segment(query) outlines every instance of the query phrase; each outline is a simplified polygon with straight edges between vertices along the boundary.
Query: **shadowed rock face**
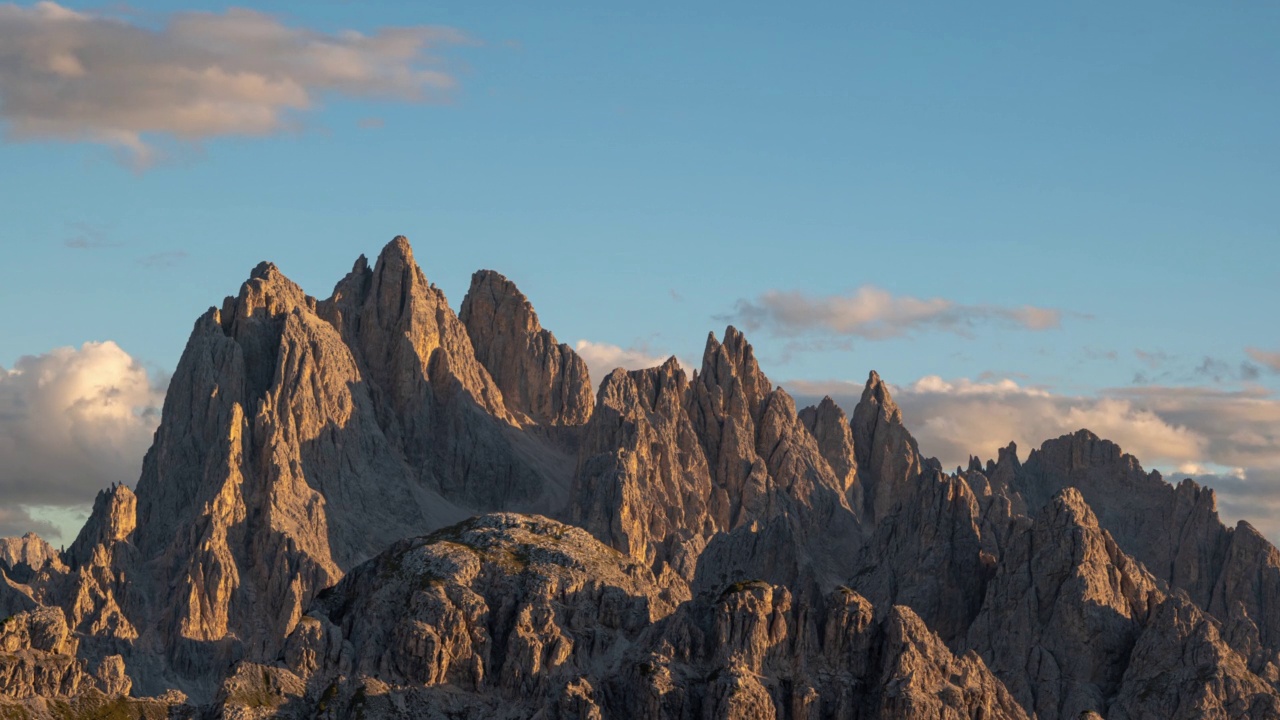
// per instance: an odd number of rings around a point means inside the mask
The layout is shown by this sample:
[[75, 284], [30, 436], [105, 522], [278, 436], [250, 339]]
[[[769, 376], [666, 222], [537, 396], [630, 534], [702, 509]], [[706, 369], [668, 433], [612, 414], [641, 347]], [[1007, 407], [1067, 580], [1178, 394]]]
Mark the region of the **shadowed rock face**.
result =
[[1280, 554], [1246, 522], [1231, 530], [1220, 523], [1213, 491], [1187, 479], [1175, 486], [1166, 483], [1157, 472], [1145, 473], [1137, 459], [1086, 430], [1045, 442], [1026, 462], [1009, 473], [1011, 485], [1033, 509], [1043, 504], [1046, 495], [1073, 487], [1096, 512], [1100, 526], [1112, 534], [1119, 546], [1141, 563], [1157, 579], [1187, 594], [1190, 600], [1225, 624], [1223, 639], [1247, 658], [1250, 669], [1274, 681], [1280, 678]]
[[858, 477], [858, 466], [851, 425], [845, 414], [828, 395], [818, 405], [805, 408], [799, 412], [800, 420], [817, 441], [819, 450], [846, 496], [849, 506], [861, 520], [864, 509], [864, 491]]
[[1075, 718], [1087, 711], [1103, 713], [1120, 685], [1133, 646], [1153, 606], [1163, 599], [1151, 577], [1121, 550], [1099, 524], [1079, 493], [1069, 489], [1054, 497], [1009, 545], [988, 588], [982, 611], [971, 626], [967, 644], [985, 658], [1024, 706], [1033, 708], [1040, 718]]
[[256, 267], [239, 292], [197, 319], [166, 398], [163, 419], [135, 490], [117, 486], [100, 492], [85, 528], [63, 553], [34, 536], [0, 540], [0, 716], [56, 717], [115, 713], [218, 717], [875, 718], [1280, 717], [1280, 554], [1246, 523], [1230, 530], [1219, 523], [1212, 493], [1187, 480], [1175, 487], [1087, 430], [1047, 442], [1021, 463], [1012, 444], [985, 466], [976, 458], [952, 475], [921, 453], [886, 385], [874, 371], [850, 418], [828, 399], [803, 411], [763, 373], [746, 338], [733, 327], [708, 337], [701, 364], [691, 375], [672, 358], [657, 368], [611, 372], [593, 395], [584, 362], [548, 332], [515, 284], [491, 270], [477, 273], [457, 315], [419, 267], [406, 240], [396, 237], [371, 264], [362, 256], [325, 301], [310, 297], [268, 262]]

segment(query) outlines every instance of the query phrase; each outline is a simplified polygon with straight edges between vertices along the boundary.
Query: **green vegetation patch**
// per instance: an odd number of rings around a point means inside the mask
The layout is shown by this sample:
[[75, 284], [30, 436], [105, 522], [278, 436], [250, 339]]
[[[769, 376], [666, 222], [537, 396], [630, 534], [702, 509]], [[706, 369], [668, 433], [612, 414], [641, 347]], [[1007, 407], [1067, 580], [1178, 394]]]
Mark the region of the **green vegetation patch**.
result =
[[769, 589], [772, 587], [767, 581], [757, 579], [742, 581], [736, 582], [726, 587], [718, 599], [723, 600], [731, 595], [741, 592], [748, 589]]

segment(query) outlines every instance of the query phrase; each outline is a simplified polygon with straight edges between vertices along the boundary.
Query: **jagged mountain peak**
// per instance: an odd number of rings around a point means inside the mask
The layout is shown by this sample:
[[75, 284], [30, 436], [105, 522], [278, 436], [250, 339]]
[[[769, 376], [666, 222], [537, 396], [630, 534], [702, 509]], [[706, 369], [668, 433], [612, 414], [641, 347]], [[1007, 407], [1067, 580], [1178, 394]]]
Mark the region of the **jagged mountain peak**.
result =
[[249, 277], [250, 280], [269, 280], [276, 277], [284, 277], [275, 264], [269, 261], [262, 261], [255, 266], [251, 271]]
[[861, 398], [854, 410], [851, 424], [857, 464], [864, 489], [865, 503], [864, 516], [876, 522], [887, 516], [893, 508], [909, 491], [910, 486], [919, 478], [923, 465], [917, 442], [904, 425], [901, 411], [893, 400], [887, 385], [873, 369], [870, 373]]
[[858, 479], [858, 467], [851, 423], [843, 411], [830, 396], [824, 396], [818, 405], [807, 407], [799, 411], [799, 419], [816, 440], [819, 450], [838, 480], [851, 508], [860, 518], [863, 510], [863, 491]]
[[537, 423], [554, 426], [576, 426], [584, 424], [589, 419], [594, 402], [589, 374], [585, 361], [569, 346], [558, 342], [551, 332], [543, 328], [531, 303], [512, 281], [492, 270], [481, 270], [473, 274], [470, 287], [461, 306], [459, 317], [466, 329], [477, 359], [487, 369], [502, 392], [509, 407], [522, 413]]
[[901, 422], [901, 410], [893, 399], [887, 383], [882, 380], [880, 376], [875, 370], [870, 370], [859, 404], [866, 404], [880, 408], [885, 417], [895, 422]]
[[772, 388], [768, 379], [761, 370], [755, 357], [753, 348], [744, 335], [730, 324], [723, 333], [723, 341], [717, 339], [714, 332], [709, 333], [703, 355], [701, 376], [706, 384], [724, 386], [733, 378], [741, 383], [744, 393], [757, 405]]
[[[536, 318], [532, 305], [527, 297], [517, 286], [513, 281], [498, 271], [491, 269], [480, 269], [473, 273], [468, 294], [479, 293], [486, 293], [493, 297], [495, 301], [506, 301], [525, 306]], [[537, 328], [541, 329], [540, 323]]]
[[[8, 571], [9, 576], [21, 575], [24, 582], [28, 573], [41, 570], [47, 565], [62, 566], [63, 560], [56, 549], [34, 532], [29, 532], [18, 538], [0, 538], [0, 572]], [[0, 615], [3, 615], [3, 608], [0, 608]]]
[[1037, 517], [1037, 522], [1045, 523], [1053, 531], [1067, 531], [1073, 529], [1096, 532], [1104, 532], [1093, 510], [1079, 490], [1068, 486], [1052, 497]]
[[[29, 538], [0, 546], [52, 557], [18, 574], [0, 557], [0, 609], [0, 657], [0, 712], [38, 676], [47, 695], [93, 686], [118, 695], [128, 674], [138, 695], [181, 689], [204, 715], [413, 714], [670, 717], [895, 718], [917, 716], [1058, 718], [1079, 711], [1165, 717], [1169, 707], [1272, 709], [1280, 675], [1280, 554], [1246, 523], [1229, 530], [1218, 521], [1214, 494], [1189, 480], [1172, 487], [1113, 444], [1085, 430], [1047, 441], [1020, 464], [1012, 442], [982, 468], [976, 457], [952, 476], [922, 456], [885, 381], [873, 371], [849, 416], [829, 396], [803, 410], [763, 373], [750, 342], [733, 326], [709, 335], [699, 370], [688, 374], [673, 356], [655, 368], [611, 371], [594, 393], [582, 358], [543, 327], [529, 297], [501, 272], [478, 270], [456, 314], [398, 235], [371, 261], [362, 254], [328, 299], [316, 301], [269, 262], [255, 267], [237, 295], [197, 321], [178, 367], [136, 493], [121, 485], [100, 493], [85, 529], [62, 556]], [[29, 628], [51, 628], [68, 643], [32, 645]]]
[[114, 485], [98, 492], [88, 520], [64, 555], [66, 562], [73, 568], [79, 567], [90, 560], [95, 547], [125, 540], [131, 536], [137, 525], [137, 497], [131, 489], [124, 485]]
[[258, 309], [265, 309], [269, 314], [276, 315], [287, 312], [294, 307], [302, 306], [313, 307], [315, 301], [273, 263], [264, 261], [260, 263], [251, 271], [248, 279], [242, 284], [236, 304], [240, 315], [249, 315]]
[[407, 237], [403, 235], [397, 235], [384, 246], [379, 253], [378, 260], [379, 265], [384, 263], [389, 267], [417, 267], [411, 245]]

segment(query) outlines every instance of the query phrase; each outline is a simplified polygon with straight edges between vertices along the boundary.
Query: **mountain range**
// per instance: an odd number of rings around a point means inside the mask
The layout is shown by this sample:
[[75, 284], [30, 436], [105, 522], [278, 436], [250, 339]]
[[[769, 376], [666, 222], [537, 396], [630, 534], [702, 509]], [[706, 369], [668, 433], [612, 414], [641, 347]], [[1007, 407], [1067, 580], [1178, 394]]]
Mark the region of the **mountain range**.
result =
[[951, 471], [921, 453], [884, 381], [873, 371], [850, 415], [829, 398], [804, 409], [763, 373], [747, 339], [734, 327], [708, 336], [699, 369], [685, 369], [675, 358], [643, 371], [617, 369], [594, 383], [582, 358], [542, 326], [528, 298], [496, 271], [477, 271], [457, 313], [416, 263], [408, 241], [397, 236], [371, 265], [362, 255], [326, 300], [310, 297], [269, 262], [257, 266], [237, 293], [197, 318], [166, 395], [161, 420], [135, 486], [103, 489], [78, 537], [60, 552], [35, 535], [0, 540], [0, 717], [352, 717], [600, 719], [888, 718], [1280, 718], [1280, 553], [1245, 521], [1229, 528], [1219, 520], [1213, 491], [1186, 479], [1174, 486], [1087, 429], [1046, 441], [1022, 462], [1014, 445]]

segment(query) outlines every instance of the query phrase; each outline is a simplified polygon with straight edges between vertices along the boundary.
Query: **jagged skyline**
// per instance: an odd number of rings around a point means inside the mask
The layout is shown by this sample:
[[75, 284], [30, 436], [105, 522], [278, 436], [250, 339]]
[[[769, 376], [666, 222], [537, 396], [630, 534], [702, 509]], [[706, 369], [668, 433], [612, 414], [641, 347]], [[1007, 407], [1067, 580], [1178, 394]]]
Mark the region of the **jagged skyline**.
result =
[[[544, 322], [587, 359], [595, 387], [613, 363], [639, 368], [673, 354], [695, 363], [706, 334], [732, 324], [748, 334], [775, 380], [808, 399], [832, 393], [848, 408], [872, 368], [890, 382], [926, 452], [958, 465], [1015, 441], [1024, 452], [1048, 437], [1089, 426], [1170, 475], [1190, 474], [1221, 489], [1224, 512], [1280, 534], [1280, 341], [1269, 329], [1268, 308], [1280, 306], [1274, 135], [1277, 15], [1269, 7], [1174, 8], [1152, 3], [1005, 9], [998, 19], [942, 3], [906, 8], [820, 3], [802, 12], [761, 3], [701, 8], [542, 13], [517, 4], [277, 3], [264, 12], [216, 7], [199, 13], [169, 0], [145, 0], [126, 9], [81, 2], [0, 5], [0, 160], [0, 192], [11, 204], [0, 238], [9, 267], [55, 269], [12, 273], [0, 287], [0, 303], [25, 309], [0, 319], [0, 490], [26, 499], [0, 509], [5, 532], [70, 524], [108, 482], [133, 483], [191, 320], [269, 258], [316, 297], [353, 258], [400, 232], [414, 238], [427, 273], [458, 309], [472, 271], [497, 269], [535, 299]], [[36, 92], [57, 77], [60, 94]]]
[[[90, 497], [98, 477], [133, 486], [137, 461], [151, 442], [151, 428], [159, 421], [164, 392], [139, 364], [113, 343], [90, 344], [78, 350], [69, 347], [38, 358], [27, 358], [6, 378], [12, 398], [23, 398], [23, 384], [39, 383], [43, 395], [57, 401], [78, 403], [79, 413], [68, 428], [52, 427], [52, 436], [40, 439], [51, 446], [65, 438], [57, 433], [72, 432], [71, 453], [61, 446], [50, 469], [47, 457], [31, 452], [0, 474], [15, 485], [8, 497], [17, 498], [17, 512], [0, 513], [12, 536], [34, 529], [69, 543], [86, 517], [75, 509], [77, 497]], [[1174, 424], [1147, 410], [1105, 399], [1078, 408], [1071, 397], [1056, 396], [1043, 388], [1021, 386], [1011, 381], [950, 383], [935, 375], [894, 388], [906, 408], [907, 425], [922, 438], [926, 456], [937, 452], [946, 468], [965, 467], [971, 454], [985, 461], [1013, 441], [1023, 457], [1043, 441], [1079, 429], [1094, 429], [1135, 454], [1168, 458], [1161, 453], [1207, 452], [1206, 441], [1222, 443], [1241, 433], [1241, 424], [1227, 424], [1212, 412], [1206, 414], [1203, 430], [1218, 432], [1207, 439], [1197, 438], [1198, 427]], [[1235, 476], [1211, 473], [1196, 464], [1169, 467], [1156, 464], [1174, 482], [1188, 476], [1219, 490], [1221, 510], [1227, 520], [1248, 519], [1266, 533], [1275, 533], [1279, 524], [1267, 503], [1258, 504], [1257, 495], [1266, 491], [1266, 473], [1256, 473], [1252, 487], [1245, 471]], [[851, 416], [863, 388], [856, 381], [782, 381], [801, 406], [831, 397]], [[639, 354], [621, 356], [579, 343], [578, 351], [587, 362], [577, 372], [590, 374], [591, 387], [599, 387], [614, 365], [635, 369], [661, 364], [663, 359]], [[502, 274], [487, 270], [474, 273], [472, 290], [452, 307], [466, 319], [480, 277], [519, 292]], [[1262, 411], [1247, 420], [1265, 432], [1274, 430], [1266, 399], [1245, 394], [1239, 400]], [[523, 311], [485, 306], [486, 327], [525, 322]], [[985, 410], [984, 421], [953, 431], [959, 419], [971, 416], [975, 407]], [[98, 426], [111, 429], [97, 446], [84, 444]], [[689, 354], [675, 360], [691, 373], [701, 365]], [[580, 414], [597, 402], [593, 394], [576, 400]], [[46, 497], [73, 509], [58, 511], [40, 503]], [[265, 271], [280, 273], [274, 264], [260, 264], [250, 279]], [[43, 476], [61, 479], [62, 484], [43, 484], [29, 480]], [[103, 386], [101, 367], [106, 366], [105, 377], [125, 379]], [[985, 442], [965, 442], [976, 431]], [[1265, 464], [1267, 448], [1263, 445], [1260, 456]], [[78, 392], [91, 401], [76, 400]]]
[[921, 451], [888, 384], [873, 371], [850, 414], [829, 400], [804, 408], [767, 376], [749, 340], [734, 327], [708, 335], [698, 367], [689, 373], [673, 358], [654, 368], [610, 371], [593, 401], [584, 360], [542, 326], [527, 296], [497, 272], [476, 272], [458, 313], [423, 273], [406, 238], [396, 237], [371, 261], [361, 256], [326, 299], [311, 297], [270, 262], [259, 263], [237, 293], [195, 320], [135, 490], [121, 484], [98, 492], [91, 516], [64, 553], [32, 535], [0, 542], [0, 709], [40, 717], [152, 711], [179, 716], [417, 716], [593, 718], [914, 718], [1274, 717], [1280, 714], [1280, 553], [1248, 524], [1223, 525], [1212, 492], [1189, 479], [1171, 485], [1107, 440], [1084, 429], [1047, 440], [1022, 459], [1012, 446], [951, 473]]

